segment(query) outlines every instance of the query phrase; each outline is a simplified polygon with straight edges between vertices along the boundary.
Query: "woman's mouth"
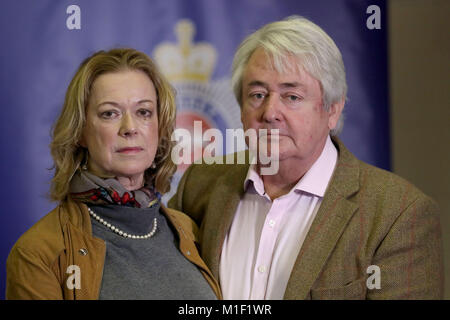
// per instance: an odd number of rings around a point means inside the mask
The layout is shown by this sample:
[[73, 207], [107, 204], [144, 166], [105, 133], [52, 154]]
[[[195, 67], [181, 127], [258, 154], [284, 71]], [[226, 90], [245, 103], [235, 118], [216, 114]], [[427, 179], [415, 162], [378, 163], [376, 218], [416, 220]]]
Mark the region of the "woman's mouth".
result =
[[133, 153], [137, 153], [143, 150], [143, 148], [139, 147], [127, 147], [119, 149], [115, 152], [128, 154]]

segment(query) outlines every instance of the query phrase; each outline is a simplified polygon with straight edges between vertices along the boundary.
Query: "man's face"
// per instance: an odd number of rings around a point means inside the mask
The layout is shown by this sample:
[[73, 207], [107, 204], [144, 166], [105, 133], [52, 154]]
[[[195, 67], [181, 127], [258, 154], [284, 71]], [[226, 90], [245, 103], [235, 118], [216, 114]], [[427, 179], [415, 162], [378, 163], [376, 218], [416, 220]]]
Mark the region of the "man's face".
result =
[[[322, 151], [330, 130], [335, 127], [343, 107], [343, 103], [331, 105], [330, 112], [325, 111], [322, 105], [322, 95], [320, 83], [302, 68], [289, 70], [282, 74], [278, 73], [273, 67], [272, 59], [267, 56], [263, 49], [259, 48], [251, 56], [243, 74], [242, 83], [242, 94], [241, 119], [245, 130], [252, 128], [257, 130], [262, 129], [279, 129], [279, 140], [272, 139], [272, 143], [279, 143], [279, 161], [290, 159], [300, 160], [307, 165], [312, 165]], [[296, 65], [294, 57], [290, 57], [292, 66]]]

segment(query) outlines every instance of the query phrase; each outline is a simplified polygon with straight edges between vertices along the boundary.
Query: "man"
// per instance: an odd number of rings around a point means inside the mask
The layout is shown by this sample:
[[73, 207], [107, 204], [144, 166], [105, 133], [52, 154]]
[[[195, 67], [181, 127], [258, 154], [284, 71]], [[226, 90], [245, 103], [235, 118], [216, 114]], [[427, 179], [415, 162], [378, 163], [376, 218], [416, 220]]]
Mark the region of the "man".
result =
[[320, 27], [303, 18], [291, 17], [285, 20], [268, 24], [245, 39], [236, 53], [233, 64], [232, 86], [241, 108], [241, 118], [244, 129], [279, 129], [279, 137], [273, 136], [268, 148], [279, 150], [278, 172], [274, 175], [261, 175], [261, 163], [249, 165], [192, 165], [185, 173], [169, 206], [187, 213], [200, 225], [201, 254], [215, 276], [220, 279], [224, 299], [437, 299], [443, 297], [443, 265], [439, 216], [434, 202], [408, 182], [393, 174], [361, 162], [350, 153], [336, 136], [342, 124], [342, 114], [347, 92], [344, 66], [340, 52], [333, 41]]

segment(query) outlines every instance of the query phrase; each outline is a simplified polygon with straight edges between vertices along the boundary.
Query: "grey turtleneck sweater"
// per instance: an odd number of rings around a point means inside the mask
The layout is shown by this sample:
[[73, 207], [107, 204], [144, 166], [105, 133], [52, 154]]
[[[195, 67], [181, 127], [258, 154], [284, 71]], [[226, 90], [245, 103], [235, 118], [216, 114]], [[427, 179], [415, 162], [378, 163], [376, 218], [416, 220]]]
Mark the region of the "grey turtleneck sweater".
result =
[[106, 252], [101, 289], [99, 299], [161, 299], [165, 300], [178, 299], [197, 299], [202, 300], [216, 299], [214, 292], [196, 266], [187, 260], [178, 249], [178, 240], [170, 223], [161, 212], [159, 203], [149, 208], [134, 208], [116, 205], [92, 205], [88, 205], [97, 215], [126, 233], [137, 235], [145, 235], [151, 231], [155, 216], [157, 220], [157, 230], [153, 237], [146, 239], [133, 239], [125, 238], [115, 233], [108, 228], [91, 217], [93, 232], [94, 236], [106, 241]]

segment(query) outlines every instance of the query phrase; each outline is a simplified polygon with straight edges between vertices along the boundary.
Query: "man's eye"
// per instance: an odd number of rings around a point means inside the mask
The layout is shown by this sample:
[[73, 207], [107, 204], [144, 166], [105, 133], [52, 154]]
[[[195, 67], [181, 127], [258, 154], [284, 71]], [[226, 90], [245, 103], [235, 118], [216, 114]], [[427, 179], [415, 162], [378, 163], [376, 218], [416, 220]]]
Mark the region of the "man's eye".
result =
[[250, 95], [251, 97], [257, 99], [257, 100], [264, 99], [265, 95], [262, 93], [254, 93]]
[[289, 103], [297, 103], [302, 101], [304, 99], [300, 96], [296, 95], [288, 95], [284, 98], [287, 99], [288, 104]]

